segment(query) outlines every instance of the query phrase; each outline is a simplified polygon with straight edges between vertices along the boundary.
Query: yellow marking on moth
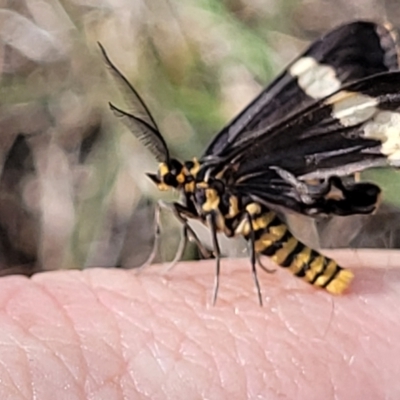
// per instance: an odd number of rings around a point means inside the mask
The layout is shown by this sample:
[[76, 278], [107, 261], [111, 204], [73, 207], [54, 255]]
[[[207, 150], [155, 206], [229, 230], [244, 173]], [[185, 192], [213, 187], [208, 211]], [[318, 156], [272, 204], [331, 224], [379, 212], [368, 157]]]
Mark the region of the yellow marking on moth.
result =
[[261, 213], [261, 206], [259, 204], [255, 203], [251, 203], [246, 206], [246, 211], [252, 216], [256, 215]]
[[186, 184], [185, 184], [184, 188], [185, 192], [189, 193], [193, 193], [195, 189], [195, 181], [191, 181], [193, 182], [190, 182]]
[[[275, 217], [275, 214], [271, 212], [267, 213], [266, 213], [253, 220], [252, 221], [252, 225], [253, 229], [255, 232], [267, 228], [267, 227]], [[270, 230], [269, 230], [270, 232], [272, 231]]]
[[167, 191], [172, 188], [168, 185], [164, 183], [159, 183], [158, 185], [157, 183], [157, 188], [161, 191]]
[[296, 274], [303, 269], [304, 266], [309, 264], [309, 261], [311, 257], [311, 253], [312, 251], [310, 247], [304, 246], [304, 248], [296, 255], [291, 264], [288, 268], [291, 273]]
[[[160, 163], [158, 169], [158, 173], [162, 181], [166, 174], [167, 174], [170, 172], [169, 168], [166, 163]], [[170, 186], [164, 183], [165, 182], [160, 182], [162, 183], [157, 184], [157, 188], [161, 191], [166, 191], [170, 189]]]
[[[258, 217], [253, 219], [257, 215], [261, 214], [262, 210], [261, 206], [256, 203], [251, 203], [246, 206], [246, 212], [251, 215], [252, 221], [252, 225], [253, 231], [258, 231], [258, 230], [266, 228], [269, 224], [275, 217], [275, 214], [272, 212], [268, 212], [263, 214]], [[248, 236], [251, 231], [249, 223], [244, 217], [235, 230], [235, 234], [238, 235]]]
[[197, 183], [196, 184], [196, 188], [201, 189], [207, 189], [209, 187], [208, 184], [209, 183], [203, 182], [199, 182]]
[[332, 107], [332, 116], [340, 121], [341, 124], [348, 127], [360, 124], [372, 118], [378, 110], [377, 107], [379, 103], [378, 99], [360, 93], [354, 92], [342, 91], [327, 99], [326, 104], [331, 105]]
[[162, 178], [163, 177], [168, 173], [170, 172], [169, 168], [166, 163], [160, 163], [159, 166], [159, 174]]
[[198, 160], [196, 159], [198, 158], [193, 158], [193, 160], [194, 166], [189, 170], [191, 171], [189, 171], [191, 175], [195, 177], [197, 174], [200, 168], [200, 164]]
[[282, 247], [270, 258], [275, 262], [280, 265], [284, 263], [284, 262], [287, 258], [294, 250], [297, 245], [298, 241], [294, 236], [291, 236], [287, 242], [283, 243]]
[[186, 177], [183, 171], [183, 169], [176, 177], [177, 182], [181, 184], [185, 182]]
[[[265, 229], [271, 222], [275, 217], [275, 214], [272, 212], [267, 212], [262, 215], [254, 220], [252, 222], [253, 231], [255, 232], [261, 229]], [[243, 219], [235, 230], [235, 235], [240, 235], [247, 236], [251, 233], [249, 222], [244, 217]]]
[[216, 190], [214, 189], [210, 189], [210, 188], [205, 190], [206, 200], [206, 201], [202, 206], [203, 211], [205, 212], [209, 212], [218, 209], [219, 201], [220, 203], [220, 198]]
[[[286, 225], [282, 224], [281, 225], [270, 227], [267, 232], [264, 233], [255, 243], [255, 251], [257, 252], [261, 252], [267, 249], [268, 248], [283, 237], [287, 231], [287, 229]], [[274, 216], [270, 219], [272, 220], [275, 216], [273, 215]], [[270, 221], [266, 224], [268, 225]], [[267, 213], [270, 214], [274, 214], [272, 213]]]
[[326, 257], [320, 254], [313, 260], [306, 272], [304, 278], [306, 281], [311, 283], [319, 273], [321, 273], [324, 267], [326, 260], [329, 263], [333, 261], [326, 258]]
[[315, 99], [319, 99], [329, 95], [340, 89], [342, 85], [336, 74], [335, 69], [330, 66], [321, 64], [311, 57], [303, 57], [298, 60], [289, 68], [289, 72], [292, 76], [297, 77], [299, 86], [311, 97]]
[[[270, 256], [271, 260], [280, 265], [284, 264], [287, 259], [295, 250], [299, 242], [304, 247], [294, 255], [293, 260], [287, 269], [296, 276], [303, 268], [306, 269], [303, 279], [307, 282], [324, 289], [333, 294], [341, 294], [349, 285], [354, 276], [351, 271], [339, 267], [335, 261], [320, 254], [315, 257], [311, 263], [310, 262], [313, 250], [307, 246], [298, 241], [292, 234], [274, 254]], [[268, 212], [253, 220], [253, 228], [255, 232], [261, 230], [265, 231], [258, 240], [254, 241], [255, 253], [261, 253], [275, 244], [276, 242], [281, 240], [288, 231], [287, 226], [283, 223], [279, 225], [268, 227], [275, 217], [275, 213]], [[249, 235], [250, 229], [248, 221], [243, 219], [235, 231], [235, 234]], [[255, 215], [262, 210], [256, 203], [252, 203], [246, 208], [248, 212], [252, 211]], [[323, 286], [336, 274], [335, 278], [325, 287]], [[322, 276], [318, 276], [321, 272]], [[318, 277], [315, 281], [316, 275]]]
[[227, 218], [233, 218], [238, 215], [239, 211], [238, 202], [238, 198], [235, 196], [230, 196], [229, 201], [229, 209], [227, 214], [226, 215]]
[[338, 268], [340, 268], [334, 260], [329, 260], [328, 264], [323, 274], [317, 278], [315, 282], [314, 283], [315, 286], [319, 286], [321, 287], [325, 285], [331, 278], [336, 272]]
[[219, 212], [217, 213], [216, 214], [215, 221], [218, 232], [219, 231], [223, 232], [225, 227], [225, 220], [221, 213]]
[[330, 293], [335, 294], [342, 294], [345, 289], [349, 286], [351, 282], [354, 277], [354, 274], [349, 270], [345, 269], [341, 269], [335, 278], [327, 285], [325, 289]]
[[285, 224], [281, 224], [279, 225], [270, 227], [268, 230], [270, 233], [276, 237], [276, 240], [280, 240], [288, 230], [287, 226]]

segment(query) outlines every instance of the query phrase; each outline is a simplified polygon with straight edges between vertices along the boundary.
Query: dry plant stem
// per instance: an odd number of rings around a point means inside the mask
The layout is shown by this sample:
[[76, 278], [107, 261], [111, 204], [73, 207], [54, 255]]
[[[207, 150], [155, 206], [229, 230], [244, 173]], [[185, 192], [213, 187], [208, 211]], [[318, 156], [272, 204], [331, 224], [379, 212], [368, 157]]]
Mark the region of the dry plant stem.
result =
[[265, 306], [259, 308], [247, 259], [235, 260], [221, 259], [221, 278], [217, 305], [212, 307], [209, 299], [215, 274], [215, 260], [179, 264], [167, 275], [161, 275], [162, 266], [150, 266], [139, 275], [130, 271], [106, 269], [44, 273], [29, 278], [13, 276], [0, 279], [0, 399], [30, 399], [188, 399], [200, 398], [219, 399], [400, 399], [400, 341], [400, 320], [398, 316], [400, 305], [400, 252], [328, 252], [342, 265], [353, 267], [356, 277], [348, 294], [335, 297], [302, 282], [281, 269], [274, 274], [259, 274]]

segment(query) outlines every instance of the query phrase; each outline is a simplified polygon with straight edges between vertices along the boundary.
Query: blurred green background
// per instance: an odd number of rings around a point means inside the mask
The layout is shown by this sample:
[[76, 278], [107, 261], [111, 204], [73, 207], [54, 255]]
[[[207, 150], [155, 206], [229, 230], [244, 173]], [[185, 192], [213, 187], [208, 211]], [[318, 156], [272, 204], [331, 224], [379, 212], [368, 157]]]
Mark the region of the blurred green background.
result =
[[[249, 102], [254, 98], [269, 81], [312, 40], [336, 25], [355, 19], [389, 21], [395, 26], [400, 26], [400, 8], [397, 1], [350, 0], [220, 0], [69, 0], [0, 0], [0, 161], [0, 268], [3, 274], [19, 272], [31, 274], [35, 271], [96, 266], [134, 267], [143, 263], [152, 247], [154, 203], [157, 198], [172, 199], [171, 194], [160, 194], [144, 174], [156, 170], [157, 164], [143, 147], [107, 109], [108, 100], [123, 106], [108, 75], [97, 45], [101, 41], [112, 60], [134, 85], [148, 104], [175, 157], [186, 160], [199, 155], [212, 137]], [[400, 247], [399, 223], [400, 174], [392, 171], [373, 171], [367, 177], [383, 184], [385, 203], [377, 215], [334, 219], [316, 222], [294, 216], [287, 218], [295, 231], [309, 244], [327, 246]], [[179, 225], [164, 212], [162, 246], [158, 260], [170, 259], [179, 241]], [[242, 245], [228, 244], [226, 254], [231, 255], [243, 254]], [[196, 258], [196, 251], [189, 249], [185, 257]]]

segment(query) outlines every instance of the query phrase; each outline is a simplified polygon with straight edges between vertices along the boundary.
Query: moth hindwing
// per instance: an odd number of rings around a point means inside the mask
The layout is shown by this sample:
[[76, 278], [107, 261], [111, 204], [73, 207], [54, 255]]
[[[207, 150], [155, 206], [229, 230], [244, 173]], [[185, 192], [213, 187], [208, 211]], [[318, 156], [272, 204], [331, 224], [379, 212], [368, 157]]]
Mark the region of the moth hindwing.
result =
[[[219, 231], [230, 237], [241, 235], [248, 241], [251, 264], [260, 304], [262, 299], [256, 268], [257, 264], [264, 269], [259, 260], [260, 255], [267, 255], [276, 263], [312, 285], [323, 288], [334, 294], [340, 294], [349, 286], [354, 274], [296, 239], [278, 216], [283, 209], [307, 215], [349, 215], [359, 213], [369, 214], [376, 209], [381, 189], [373, 183], [358, 182], [355, 178], [357, 172], [373, 167], [400, 165], [400, 77], [397, 44], [391, 28], [371, 22], [356, 21], [337, 28], [318, 39], [214, 138], [199, 160], [180, 162], [170, 157], [166, 144], [142, 98], [102, 51], [116, 81], [129, 95], [133, 106], [127, 112], [113, 106], [113, 110], [128, 120], [128, 126], [138, 138], [146, 144], [161, 163], [157, 175], [150, 175], [160, 189], [175, 188], [182, 194], [182, 201], [169, 205], [183, 226], [183, 249], [188, 239], [195, 240], [203, 255], [216, 257], [216, 276], [213, 301], [217, 298], [221, 255], [217, 235]], [[190, 219], [198, 219], [210, 228], [213, 249], [212, 254], [205, 249], [188, 223]]]

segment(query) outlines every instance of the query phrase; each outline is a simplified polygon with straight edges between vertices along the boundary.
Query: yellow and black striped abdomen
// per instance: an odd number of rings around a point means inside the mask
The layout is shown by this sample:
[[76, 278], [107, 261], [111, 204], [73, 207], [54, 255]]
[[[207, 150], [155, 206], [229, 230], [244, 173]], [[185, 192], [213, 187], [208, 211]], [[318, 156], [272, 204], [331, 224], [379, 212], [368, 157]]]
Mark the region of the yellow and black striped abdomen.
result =
[[[253, 227], [255, 242], [254, 244], [256, 253], [268, 256], [276, 263], [281, 266], [288, 269], [296, 276], [301, 278], [311, 284], [325, 289], [329, 292], [335, 294], [341, 294], [349, 285], [353, 277], [353, 273], [349, 270], [342, 268], [333, 260], [308, 247], [293, 236], [286, 225], [279, 218], [276, 214], [270, 211], [267, 211], [257, 215], [253, 215]], [[247, 240], [251, 237], [250, 233], [246, 228], [243, 233]]]

